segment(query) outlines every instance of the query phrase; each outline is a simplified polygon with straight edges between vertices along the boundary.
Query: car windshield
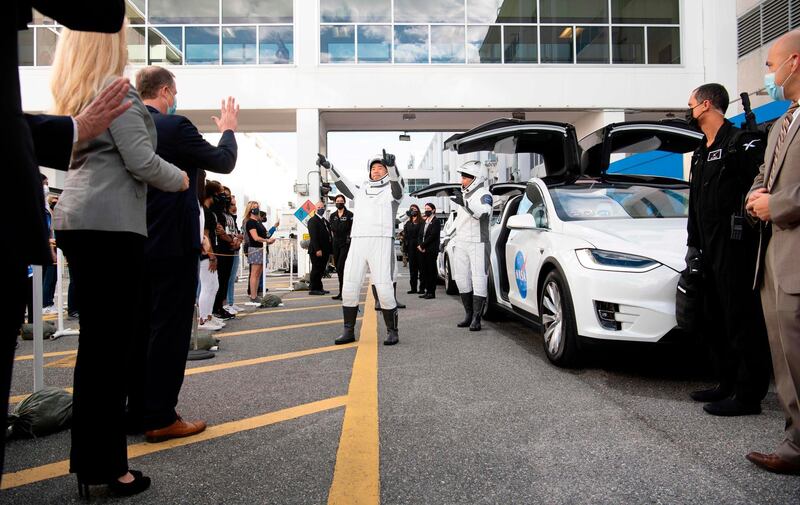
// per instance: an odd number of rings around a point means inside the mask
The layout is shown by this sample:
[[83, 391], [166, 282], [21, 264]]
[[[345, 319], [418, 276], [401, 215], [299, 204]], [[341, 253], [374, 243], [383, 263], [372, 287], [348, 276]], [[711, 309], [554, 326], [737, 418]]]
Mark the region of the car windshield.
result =
[[560, 219], [565, 221], [601, 219], [683, 218], [688, 216], [688, 188], [667, 188], [642, 185], [613, 185], [592, 183], [550, 188], [556, 211]]

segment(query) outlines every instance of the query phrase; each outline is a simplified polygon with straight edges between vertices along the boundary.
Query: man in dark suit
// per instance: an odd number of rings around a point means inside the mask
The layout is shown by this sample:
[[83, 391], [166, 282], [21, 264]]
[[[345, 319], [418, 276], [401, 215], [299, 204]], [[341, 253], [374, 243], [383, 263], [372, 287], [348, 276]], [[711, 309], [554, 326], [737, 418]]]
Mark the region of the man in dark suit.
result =
[[420, 228], [420, 232], [417, 249], [422, 255], [422, 274], [423, 280], [420, 298], [431, 299], [435, 298], [435, 292], [438, 276], [438, 271], [437, 262], [440, 243], [441, 224], [435, 215], [436, 210], [434, 204], [430, 203], [425, 205], [424, 214], [425, 218]]
[[324, 295], [330, 292], [323, 289], [322, 279], [329, 257], [332, 252], [332, 248], [330, 228], [328, 221], [324, 218], [325, 204], [320, 200], [316, 205], [316, 213], [308, 221], [308, 228], [310, 240], [308, 250], [312, 266], [310, 274], [310, 295]]
[[238, 124], [238, 107], [232, 98], [223, 101], [221, 115], [214, 119], [222, 136], [217, 146], [210, 145], [186, 117], [175, 114], [177, 90], [174, 74], [164, 68], [153, 66], [140, 70], [136, 77], [136, 86], [154, 121], [158, 136], [156, 154], [185, 171], [189, 175], [190, 187], [186, 192], [168, 193], [149, 186], [147, 208], [148, 238], [145, 245], [146, 269], [144, 292], [145, 306], [150, 308], [135, 353], [139, 357], [137, 369], [131, 371], [129, 401], [129, 429], [134, 432], [144, 430], [148, 441], [153, 442], [191, 435], [203, 431], [206, 425], [203, 421], [185, 421], [177, 414], [176, 409], [185, 371], [185, 365], [190, 343], [197, 289], [201, 235], [197, 194], [198, 173], [202, 170], [225, 174], [233, 172], [237, 157], [237, 145], [234, 133]]
[[[131, 105], [121, 103], [128, 90], [127, 80], [120, 79], [98, 96], [84, 112], [74, 118], [64, 116], [28, 115], [22, 113], [19, 84], [17, 31], [26, 29], [32, 18], [32, 8], [73, 30], [115, 32], [120, 30], [124, 17], [125, 5], [123, 0], [80, 0], [69, 2], [54, 0], [14, 0], [3, 5], [4, 13], [0, 20], [4, 39], [0, 62], [1, 96], [0, 109], [5, 126], [0, 146], [4, 155], [6, 181], [12, 190], [7, 196], [6, 204], [15, 210], [16, 218], [8, 224], [8, 236], [14, 236], [14, 247], [3, 247], [0, 257], [4, 269], [3, 284], [7, 293], [11, 293], [11, 317], [4, 319], [0, 331], [0, 426], [5, 426], [15, 343], [24, 313], [27, 266], [31, 264], [40, 265], [51, 261], [39, 165], [66, 171], [69, 166], [73, 142], [92, 139], [106, 129], [110, 123]], [[3, 466], [4, 437], [0, 437], [0, 477]]]

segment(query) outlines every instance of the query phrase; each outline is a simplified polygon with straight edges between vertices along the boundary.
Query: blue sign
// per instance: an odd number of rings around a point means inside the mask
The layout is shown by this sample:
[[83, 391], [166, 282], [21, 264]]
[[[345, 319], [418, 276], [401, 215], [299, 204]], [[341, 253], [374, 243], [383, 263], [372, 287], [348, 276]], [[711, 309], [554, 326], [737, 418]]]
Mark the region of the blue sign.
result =
[[515, 258], [515, 277], [518, 290], [522, 299], [527, 298], [527, 285], [526, 262], [524, 254], [519, 250]]

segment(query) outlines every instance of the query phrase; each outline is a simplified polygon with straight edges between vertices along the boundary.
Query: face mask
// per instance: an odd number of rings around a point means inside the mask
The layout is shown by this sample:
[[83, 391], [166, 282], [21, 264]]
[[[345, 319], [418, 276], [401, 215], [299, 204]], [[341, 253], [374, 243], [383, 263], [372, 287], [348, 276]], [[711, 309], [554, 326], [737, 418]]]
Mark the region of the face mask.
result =
[[316, 211], [317, 214], [321, 216], [322, 215], [323, 215], [325, 210], [324, 208], [320, 208], [318, 207]]
[[416, 210], [411, 210], [410, 213], [411, 216], [415, 216], [419, 215], [419, 212]]
[[780, 101], [785, 100], [784, 87], [793, 75], [794, 71], [787, 77], [781, 85], [779, 85], [775, 82], [776, 74], [792, 57], [788, 57], [778, 68], [775, 72], [765, 74], [764, 79], [764, 87], [769, 96], [775, 101]]
[[176, 113], [177, 105], [177, 98], [173, 93], [173, 104], [167, 108], [167, 114], [171, 115]]
[[257, 207], [255, 207], [251, 209], [250, 214], [253, 215], [258, 216], [260, 213], [260, 209]]
[[697, 118], [694, 117], [693, 114], [694, 109], [702, 105], [702, 102], [693, 107], [688, 107], [685, 113], [685, 119], [689, 126], [697, 128], [698, 124], [699, 117]]
[[344, 203], [343, 203], [340, 202], [335, 204], [336, 208], [342, 210], [340, 209], [344, 209], [345, 206]]
[[426, 210], [424, 214], [426, 217], [430, 217], [433, 213], [432, 211], [428, 210]]
[[44, 185], [43, 188], [43, 192], [46, 197], [48, 195], [50, 190], [48, 185]]

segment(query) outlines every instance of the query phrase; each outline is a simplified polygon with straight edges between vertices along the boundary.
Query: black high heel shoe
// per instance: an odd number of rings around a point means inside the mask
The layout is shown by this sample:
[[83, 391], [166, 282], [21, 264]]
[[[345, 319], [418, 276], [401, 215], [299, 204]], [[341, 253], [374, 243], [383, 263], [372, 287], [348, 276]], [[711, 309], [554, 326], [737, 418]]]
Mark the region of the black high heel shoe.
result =
[[116, 479], [110, 482], [102, 482], [94, 480], [84, 479], [78, 476], [78, 481], [79, 497], [90, 500], [91, 496], [90, 491], [90, 486], [95, 485], [107, 485], [112, 494], [119, 496], [131, 496], [142, 492], [149, 488], [152, 480], [148, 477], [143, 475], [142, 471], [130, 470], [129, 471], [135, 479], [128, 483], [123, 483]]

